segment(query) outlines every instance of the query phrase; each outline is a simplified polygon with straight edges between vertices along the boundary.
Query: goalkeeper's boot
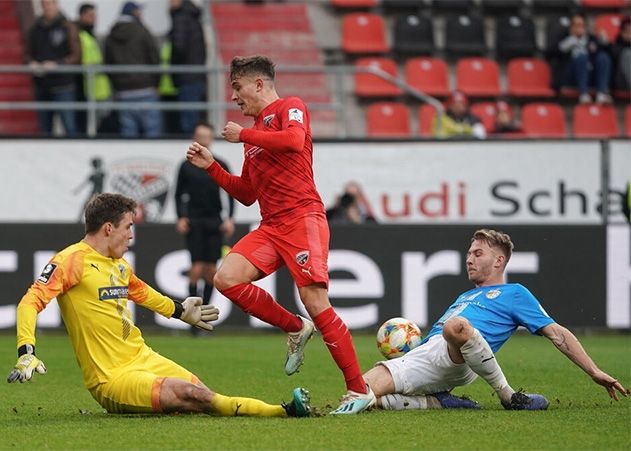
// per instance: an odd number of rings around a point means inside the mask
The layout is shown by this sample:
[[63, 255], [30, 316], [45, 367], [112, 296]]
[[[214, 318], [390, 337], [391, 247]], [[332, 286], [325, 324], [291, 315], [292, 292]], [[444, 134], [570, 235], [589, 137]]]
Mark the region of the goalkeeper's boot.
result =
[[288, 335], [287, 345], [288, 347], [285, 365], [285, 371], [287, 375], [291, 375], [298, 371], [304, 360], [304, 350], [307, 343], [312, 336], [315, 328], [313, 322], [303, 317], [298, 315], [301, 320], [303, 325], [301, 330], [297, 332], [290, 332]]
[[427, 396], [432, 396], [436, 398], [441, 404], [442, 408], [449, 409], [480, 409], [480, 405], [475, 401], [465, 397], [459, 397], [452, 394], [446, 391], [443, 392], [433, 393]]
[[526, 394], [522, 392], [515, 392], [511, 397], [510, 403], [502, 403], [503, 407], [508, 410], [546, 410], [549, 404], [548, 400], [543, 396], [539, 394]]
[[350, 390], [344, 395], [338, 408], [331, 412], [331, 415], [351, 414], [355, 414], [371, 409], [376, 403], [376, 398], [372, 390], [367, 385], [368, 393], [364, 394]]
[[287, 413], [288, 417], [306, 417], [310, 416], [311, 412], [310, 399], [309, 393], [306, 389], [302, 388], [295, 388], [292, 393], [294, 399], [289, 403], [282, 403], [282, 407], [284, 408]]

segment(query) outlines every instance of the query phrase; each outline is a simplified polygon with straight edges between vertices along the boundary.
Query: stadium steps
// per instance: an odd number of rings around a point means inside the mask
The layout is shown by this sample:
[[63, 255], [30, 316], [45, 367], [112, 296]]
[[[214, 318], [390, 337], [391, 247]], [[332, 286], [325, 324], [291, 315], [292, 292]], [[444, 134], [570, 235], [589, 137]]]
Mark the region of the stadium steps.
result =
[[[324, 60], [317, 44], [307, 9], [306, 4], [263, 4], [213, 3], [210, 7], [216, 34], [219, 56], [223, 64], [227, 66], [233, 57], [238, 55], [247, 56], [258, 54], [265, 55], [271, 58], [277, 66], [324, 67]], [[330, 103], [332, 99], [328, 78], [325, 73], [277, 73], [277, 90], [282, 97], [299, 96], [307, 103]], [[311, 121], [314, 136], [336, 136], [336, 115], [334, 111], [318, 111], [311, 109]], [[245, 125], [251, 125], [252, 121], [244, 118], [239, 110], [227, 110], [226, 119]], [[225, 78], [225, 101], [230, 103], [231, 90], [229, 80]]]
[[[19, 22], [17, 4], [17, 0], [0, 0], [0, 65], [18, 65], [24, 63], [24, 56], [23, 37]], [[30, 135], [39, 133], [35, 111], [14, 111], [0, 110], [0, 134], [11, 135]], [[15, 101], [33, 101], [33, 92], [30, 75], [26, 74], [6, 73], [0, 73], [0, 102]]]

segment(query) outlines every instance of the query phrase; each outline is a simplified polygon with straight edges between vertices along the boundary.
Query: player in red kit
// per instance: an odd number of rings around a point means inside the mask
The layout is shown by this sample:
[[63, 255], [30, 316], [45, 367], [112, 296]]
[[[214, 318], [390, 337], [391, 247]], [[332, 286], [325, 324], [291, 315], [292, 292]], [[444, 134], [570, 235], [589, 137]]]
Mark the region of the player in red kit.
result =
[[[288, 333], [288, 349], [285, 370], [288, 375], [295, 373], [304, 360], [304, 349], [314, 330], [314, 322], [338, 367], [343, 372], [348, 391], [333, 414], [355, 414], [374, 406], [375, 396], [363, 379], [349, 330], [331, 306], [328, 296], [328, 257], [329, 231], [323, 204], [315, 186], [312, 166], [313, 152], [309, 113], [301, 99], [295, 97], [279, 98], [274, 85], [275, 70], [272, 60], [262, 56], [234, 57], [231, 63], [232, 100], [238, 104], [244, 115], [255, 117], [254, 127], [247, 129], [228, 121], [221, 134], [229, 142], [244, 143], [244, 161], [241, 176], [231, 175], [216, 163], [210, 151], [197, 143], [191, 143], [186, 156], [192, 164], [205, 169], [225, 191], [245, 205], [259, 202], [262, 219], [260, 226], [240, 240], [226, 257], [214, 278], [215, 288], [248, 313]], [[287, 266], [298, 288], [300, 297], [313, 321], [291, 313], [274, 300], [270, 294], [252, 283], [276, 271], [283, 265]]]

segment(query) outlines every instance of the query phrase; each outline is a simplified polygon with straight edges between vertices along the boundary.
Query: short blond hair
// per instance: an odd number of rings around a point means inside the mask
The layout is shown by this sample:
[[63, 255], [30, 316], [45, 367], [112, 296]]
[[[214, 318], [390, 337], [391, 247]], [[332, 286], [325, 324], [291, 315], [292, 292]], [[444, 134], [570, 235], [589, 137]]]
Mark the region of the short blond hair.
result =
[[489, 229], [480, 229], [474, 232], [471, 242], [478, 240], [486, 242], [491, 248], [499, 248], [506, 258], [506, 264], [510, 260], [514, 246], [509, 235], [500, 231]]

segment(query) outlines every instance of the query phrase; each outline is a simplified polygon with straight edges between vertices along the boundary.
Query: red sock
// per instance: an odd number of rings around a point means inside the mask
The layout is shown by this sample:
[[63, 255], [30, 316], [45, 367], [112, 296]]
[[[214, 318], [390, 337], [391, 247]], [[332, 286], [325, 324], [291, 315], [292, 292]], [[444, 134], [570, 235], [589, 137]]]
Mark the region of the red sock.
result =
[[270, 294], [261, 288], [250, 283], [242, 283], [220, 291], [225, 296], [247, 313], [271, 325], [278, 327], [286, 332], [296, 332], [301, 330], [302, 326], [302, 322], [299, 317], [291, 313], [274, 300]]
[[346, 383], [347, 389], [362, 393], [367, 393], [367, 387], [361, 373], [351, 335], [345, 323], [341, 320], [332, 307], [331, 307], [313, 318], [316, 326], [322, 335], [324, 341], [337, 365], [343, 373]]

